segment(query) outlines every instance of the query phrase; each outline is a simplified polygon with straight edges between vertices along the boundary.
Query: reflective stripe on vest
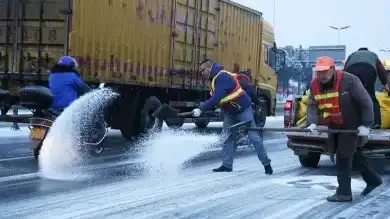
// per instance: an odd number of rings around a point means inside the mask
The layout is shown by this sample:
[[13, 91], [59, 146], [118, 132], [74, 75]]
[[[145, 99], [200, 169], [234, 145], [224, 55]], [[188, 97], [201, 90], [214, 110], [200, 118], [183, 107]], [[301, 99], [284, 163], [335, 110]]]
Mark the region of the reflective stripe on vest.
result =
[[222, 73], [226, 73], [230, 75], [234, 80], [236, 84], [236, 86], [233, 91], [228, 94], [220, 100], [220, 104], [225, 104], [230, 102], [236, 99], [241, 96], [245, 93], [243, 89], [241, 87], [238, 80], [237, 79], [238, 75], [237, 74], [233, 74], [227, 71], [223, 70], [222, 70], [214, 77], [213, 78], [211, 84], [211, 88], [210, 95], [212, 95], [214, 90], [215, 90], [215, 81], [218, 76]]
[[333, 89], [326, 93], [320, 93], [318, 78], [316, 77], [313, 79], [311, 84], [314, 98], [320, 112], [321, 116], [319, 123], [329, 125], [330, 123], [337, 124], [343, 124], [342, 115], [340, 111], [339, 100], [339, 91], [342, 77], [344, 72], [340, 70], [336, 72], [335, 83]]

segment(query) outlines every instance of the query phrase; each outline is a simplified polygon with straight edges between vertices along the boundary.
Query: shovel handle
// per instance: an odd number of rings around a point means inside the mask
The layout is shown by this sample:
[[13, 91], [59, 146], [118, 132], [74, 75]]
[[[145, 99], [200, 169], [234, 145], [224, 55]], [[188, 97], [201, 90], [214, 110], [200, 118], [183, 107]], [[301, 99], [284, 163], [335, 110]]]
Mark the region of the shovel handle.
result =
[[175, 116], [178, 117], [188, 117], [192, 116], [192, 112], [181, 112], [183, 113], [179, 113]]
[[[294, 128], [266, 128], [256, 127], [254, 128], [247, 128], [247, 130], [252, 131], [268, 131], [285, 132], [311, 132], [311, 130], [310, 129]], [[330, 129], [316, 129], [317, 132], [322, 133], [335, 133], [352, 134], [356, 134], [359, 132], [356, 130], [348, 130]]]

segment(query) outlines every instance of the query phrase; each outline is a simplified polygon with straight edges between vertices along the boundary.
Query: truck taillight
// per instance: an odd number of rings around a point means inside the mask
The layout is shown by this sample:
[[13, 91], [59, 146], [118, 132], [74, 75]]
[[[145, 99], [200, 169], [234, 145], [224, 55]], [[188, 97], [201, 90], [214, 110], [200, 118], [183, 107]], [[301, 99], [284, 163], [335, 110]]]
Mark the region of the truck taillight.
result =
[[286, 101], [286, 103], [284, 105], [284, 110], [291, 110], [292, 106], [292, 101]]
[[291, 122], [292, 118], [292, 110], [293, 102], [291, 100], [287, 100], [285, 104], [284, 105], [284, 127], [286, 128], [290, 127], [292, 120]]

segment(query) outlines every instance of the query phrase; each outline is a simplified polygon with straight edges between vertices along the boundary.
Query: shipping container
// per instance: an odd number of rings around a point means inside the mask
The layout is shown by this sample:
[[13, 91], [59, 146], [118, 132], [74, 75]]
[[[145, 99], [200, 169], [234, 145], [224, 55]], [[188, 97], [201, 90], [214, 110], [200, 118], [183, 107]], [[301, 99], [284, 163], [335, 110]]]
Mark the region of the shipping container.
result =
[[32, 73], [47, 72], [50, 67], [55, 63], [59, 56], [64, 55], [65, 44], [67, 40], [67, 31], [65, 17], [61, 12], [61, 9], [65, 9], [67, 5], [67, 1], [63, 0], [52, 0], [48, 1], [34, 0], [25, 1], [9, 0], [0, 0], [0, 73], [6, 73], [10, 72], [17, 73]]
[[67, 52], [79, 59], [82, 76], [89, 81], [100, 81], [130, 84], [141, 84], [151, 86], [199, 88], [209, 87], [207, 82], [201, 80], [197, 71], [199, 63], [206, 58], [216, 59], [229, 70], [236, 64], [259, 74], [261, 61], [262, 30], [261, 26], [262, 20], [261, 13], [230, 1], [206, 0], [158, 0], [154, 1], [138, 0], [105, 1], [97, 0], [73, 0], [72, 8], [68, 26], [66, 13], [70, 0], [58, 0], [42, 1], [38, 0], [22, 1], [0, 0], [2, 16], [0, 18], [0, 72], [46, 73], [59, 57]]
[[47, 78], [51, 68], [61, 55], [68, 54], [78, 58], [81, 77], [90, 84], [104, 82], [109, 86], [114, 87], [124, 94], [118, 102], [114, 120], [109, 122], [112, 127], [120, 129], [124, 136], [129, 136], [132, 128], [145, 127], [144, 120], [148, 107], [166, 103], [175, 103], [186, 111], [208, 98], [209, 81], [202, 79], [198, 71], [200, 62], [207, 58], [215, 59], [230, 71], [249, 69], [258, 87], [258, 96], [263, 99], [270, 115], [274, 97], [276, 82], [276, 75], [269, 57], [274, 40], [272, 26], [265, 24], [261, 13], [228, 0], [27, 0], [0, 0], [0, 68], [1, 88], [18, 91], [19, 87], [30, 83], [47, 85]]

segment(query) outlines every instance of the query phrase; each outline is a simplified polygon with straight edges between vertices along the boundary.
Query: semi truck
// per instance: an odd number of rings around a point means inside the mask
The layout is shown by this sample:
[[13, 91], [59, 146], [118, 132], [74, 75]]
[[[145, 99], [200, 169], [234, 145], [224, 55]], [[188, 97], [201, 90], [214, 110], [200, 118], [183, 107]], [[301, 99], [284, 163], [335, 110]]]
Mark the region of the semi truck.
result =
[[[287, 146], [289, 148], [298, 156], [300, 162], [303, 167], [317, 167], [322, 155], [330, 155], [333, 161], [332, 142], [328, 142], [327, 133], [304, 133], [292, 132], [287, 134], [288, 139]], [[366, 144], [362, 147], [362, 151], [367, 157], [377, 159], [390, 159], [390, 97], [388, 92], [378, 88], [376, 95], [380, 105], [382, 122], [381, 129], [377, 129], [371, 130]], [[307, 102], [308, 94], [301, 96], [290, 96], [286, 101], [284, 107], [284, 128], [300, 127], [303, 128], [309, 126], [306, 122]], [[390, 75], [390, 61], [383, 61], [383, 63], [389, 75]]]
[[[256, 87], [258, 98], [262, 100], [267, 115], [274, 115], [275, 111], [277, 74], [283, 67], [284, 53], [276, 47], [274, 32], [271, 25], [264, 20], [260, 12], [228, 0], [161, 0], [157, 1], [135, 0], [108, 1], [94, 0], [63, 0], [41, 1], [3, 0], [0, 4], [0, 92], [1, 112], [0, 121], [25, 121], [21, 116], [10, 116], [6, 115], [11, 106], [18, 104], [18, 90], [28, 85], [48, 86], [48, 78], [50, 69], [62, 55], [70, 55], [78, 59], [80, 75], [90, 86], [96, 86], [102, 83], [120, 93], [120, 97], [110, 111], [106, 121], [112, 129], [119, 129], [126, 139], [146, 131], [152, 127], [161, 127], [163, 122], [153, 118], [152, 114], [162, 103], [166, 103], [182, 111], [192, 110], [209, 97], [209, 81], [203, 80], [198, 71], [199, 65], [206, 58], [215, 60], [232, 72], [234, 66], [250, 71]], [[194, 122], [199, 127], [206, 127], [209, 122], [214, 120], [219, 121], [220, 116], [166, 120], [167, 125], [173, 127], [181, 126], [185, 122]]]

